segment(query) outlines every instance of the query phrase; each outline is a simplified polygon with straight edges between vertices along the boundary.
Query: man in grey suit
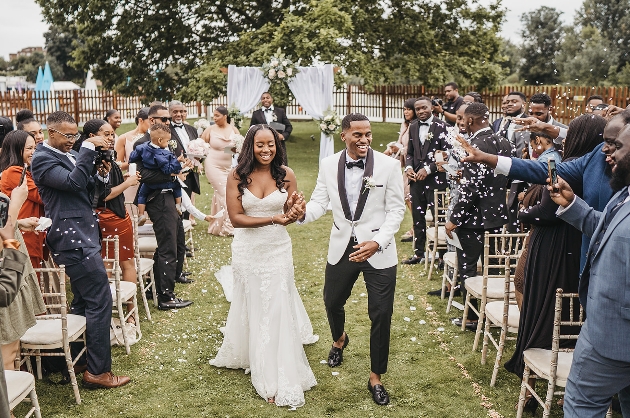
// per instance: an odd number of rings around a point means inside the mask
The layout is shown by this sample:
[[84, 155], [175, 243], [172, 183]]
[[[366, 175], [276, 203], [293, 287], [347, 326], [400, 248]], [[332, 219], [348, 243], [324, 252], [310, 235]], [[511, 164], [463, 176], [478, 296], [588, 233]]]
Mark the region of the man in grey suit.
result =
[[558, 216], [591, 237], [586, 264], [580, 280], [588, 282], [587, 296], [582, 294], [586, 289], [580, 285], [580, 296], [586, 310], [586, 320], [578, 339], [566, 388], [564, 407], [565, 417], [571, 418], [604, 417], [613, 395], [618, 392], [623, 415], [630, 417], [630, 271], [628, 267], [630, 256], [630, 200], [628, 192], [630, 181], [630, 124], [626, 123], [615, 140], [615, 149], [610, 158], [613, 163], [611, 187], [617, 191], [602, 212], [598, 212], [574, 194], [567, 182], [559, 177], [555, 193], [550, 187], [552, 199], [561, 206]]

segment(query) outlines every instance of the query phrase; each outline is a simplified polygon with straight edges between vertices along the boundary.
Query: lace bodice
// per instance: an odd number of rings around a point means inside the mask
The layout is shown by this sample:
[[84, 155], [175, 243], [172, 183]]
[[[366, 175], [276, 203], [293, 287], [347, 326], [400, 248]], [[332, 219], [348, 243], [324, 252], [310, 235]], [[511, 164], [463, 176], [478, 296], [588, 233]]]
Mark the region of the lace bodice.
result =
[[283, 212], [284, 205], [288, 197], [288, 193], [284, 190], [276, 190], [262, 199], [257, 197], [247, 189], [245, 189], [242, 198], [242, 203], [244, 211], [247, 216], [257, 217], [272, 216]]

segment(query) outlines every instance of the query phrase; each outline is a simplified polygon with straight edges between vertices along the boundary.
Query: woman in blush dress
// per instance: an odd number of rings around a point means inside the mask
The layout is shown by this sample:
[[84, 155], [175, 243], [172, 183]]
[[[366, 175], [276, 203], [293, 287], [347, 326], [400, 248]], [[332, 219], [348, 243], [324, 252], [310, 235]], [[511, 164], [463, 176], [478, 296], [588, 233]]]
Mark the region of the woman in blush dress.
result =
[[[136, 141], [144, 136], [149, 130], [150, 124], [148, 116], [149, 108], [147, 107], [140, 109], [135, 119], [136, 128], [119, 136], [115, 141], [116, 161], [122, 171], [128, 170], [129, 164], [129, 157]], [[133, 202], [137, 192], [138, 186], [132, 186], [125, 189], [124, 194], [125, 202]]]
[[301, 407], [305, 402], [304, 392], [317, 384], [302, 345], [318, 341], [295, 285], [291, 238], [284, 226], [303, 216], [305, 208], [304, 197], [297, 193], [296, 177], [289, 167], [282, 165], [283, 155], [279, 134], [265, 125], [255, 125], [247, 132], [237, 166], [228, 178], [227, 191], [228, 211], [236, 229], [232, 246], [233, 293], [221, 348], [210, 364], [218, 367], [250, 369], [252, 385], [262, 398], [278, 406]]
[[234, 229], [231, 223], [226, 206], [226, 186], [228, 175], [231, 169], [232, 163], [232, 154], [225, 149], [234, 146], [230, 138], [232, 134], [239, 134], [238, 129], [233, 126], [228, 115], [227, 107], [221, 106], [215, 110], [213, 115], [215, 124], [206, 129], [201, 137], [209, 144], [208, 154], [204, 162], [205, 173], [214, 190], [211, 206], [211, 216], [221, 215], [211, 222], [208, 229], [209, 234], [220, 236], [230, 236], [234, 234]]

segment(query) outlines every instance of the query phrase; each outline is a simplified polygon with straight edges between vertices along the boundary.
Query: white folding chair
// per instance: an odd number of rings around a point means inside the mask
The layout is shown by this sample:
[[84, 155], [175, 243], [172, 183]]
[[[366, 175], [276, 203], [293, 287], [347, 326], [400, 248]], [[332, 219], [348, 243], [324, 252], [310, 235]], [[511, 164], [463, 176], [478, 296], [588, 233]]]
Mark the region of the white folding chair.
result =
[[[149, 307], [146, 292], [150, 291], [153, 299], [154, 305], [157, 305], [157, 294], [153, 270], [154, 261], [153, 257], [157, 244], [153, 235], [145, 237], [151, 242], [144, 240], [142, 250], [140, 244], [140, 234], [143, 227], [138, 227], [138, 218], [137, 207], [131, 203], [127, 203], [127, 209], [132, 219], [134, 235], [134, 255], [137, 275], [146, 315], [148, 320], [152, 321], [151, 313]], [[149, 257], [142, 257], [142, 254], [149, 255]]]
[[[114, 306], [111, 325], [114, 332], [116, 332], [117, 326], [114, 321], [114, 316], [118, 317], [124, 344], [127, 354], [130, 354], [131, 336], [128, 332], [133, 329], [135, 333], [134, 337], [135, 341], [140, 340], [142, 336], [138, 311], [137, 295], [138, 287], [136, 283], [121, 280], [122, 270], [120, 265], [119, 242], [119, 236], [117, 234], [112, 238], [102, 238], [102, 246], [105, 250], [105, 255], [103, 259], [104, 264], [109, 277], [111, 294]], [[135, 327], [128, 326], [127, 321], [133, 316], [135, 323]], [[134, 306], [125, 313], [123, 306], [129, 306], [130, 303]]]
[[429, 265], [428, 280], [432, 280], [432, 274], [435, 263], [435, 259], [436, 255], [440, 249], [447, 249], [445, 225], [447, 221], [446, 216], [446, 212], [448, 208], [448, 200], [450, 195], [447, 190], [434, 190], [433, 223], [432, 227], [427, 227], [426, 232], [426, 236], [425, 251], [426, 255], [425, 260], [425, 270]]
[[[77, 404], [81, 404], [81, 399], [74, 370], [74, 366], [79, 358], [85, 353], [86, 349], [85, 345], [73, 359], [70, 349], [70, 342], [80, 342], [85, 343], [86, 317], [68, 313], [66, 294], [65, 267], [62, 265], [57, 268], [39, 268], [34, 270], [38, 273], [51, 275], [48, 281], [50, 286], [41, 290], [46, 303], [47, 312], [61, 312], [53, 314], [42, 315], [36, 317], [36, 325], [27, 330], [20, 340], [21, 346], [22, 363], [26, 362], [28, 372], [33, 373], [30, 357], [35, 356], [38, 368], [38, 378], [42, 379], [41, 356], [61, 356], [65, 357], [67, 368]], [[63, 353], [49, 351], [63, 348]], [[39, 283], [45, 283], [42, 279]], [[47, 350], [45, 353], [40, 350]]]
[[9, 408], [12, 410], [23, 401], [30, 401], [31, 407], [25, 416], [27, 418], [33, 415], [38, 418], [41, 418], [41, 414], [35, 387], [35, 377], [30, 373], [19, 371], [5, 370], [4, 374], [6, 382], [9, 404]]

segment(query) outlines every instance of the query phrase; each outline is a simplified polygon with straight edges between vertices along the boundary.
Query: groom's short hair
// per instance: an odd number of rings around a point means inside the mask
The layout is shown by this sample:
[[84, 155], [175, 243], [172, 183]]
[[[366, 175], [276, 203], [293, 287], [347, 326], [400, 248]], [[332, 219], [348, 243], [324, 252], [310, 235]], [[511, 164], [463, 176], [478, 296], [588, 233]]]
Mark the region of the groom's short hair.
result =
[[368, 117], [362, 114], [358, 113], [350, 113], [343, 118], [342, 123], [342, 130], [345, 131], [349, 129], [350, 129], [351, 123], [357, 121], [369, 121]]

